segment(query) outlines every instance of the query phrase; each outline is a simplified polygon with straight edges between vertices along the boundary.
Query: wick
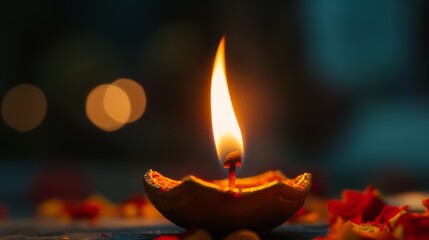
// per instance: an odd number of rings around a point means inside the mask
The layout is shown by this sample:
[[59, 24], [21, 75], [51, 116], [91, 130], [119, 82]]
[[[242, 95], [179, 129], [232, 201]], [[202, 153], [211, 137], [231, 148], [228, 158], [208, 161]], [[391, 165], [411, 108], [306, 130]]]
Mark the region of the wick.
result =
[[236, 171], [236, 165], [235, 163], [231, 165], [229, 169], [229, 186], [230, 190], [231, 190], [235, 189], [235, 185]]
[[235, 187], [236, 172], [236, 168], [237, 166], [240, 167], [241, 165], [241, 155], [239, 151], [234, 151], [230, 153], [225, 157], [224, 167], [227, 168], [229, 168], [229, 187], [230, 191], [234, 191]]

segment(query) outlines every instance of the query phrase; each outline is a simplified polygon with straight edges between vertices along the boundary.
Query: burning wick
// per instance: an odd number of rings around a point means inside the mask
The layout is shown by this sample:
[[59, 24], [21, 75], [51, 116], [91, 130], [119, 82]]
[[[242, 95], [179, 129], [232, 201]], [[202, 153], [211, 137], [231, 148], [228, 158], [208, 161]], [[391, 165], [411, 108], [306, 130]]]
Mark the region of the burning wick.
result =
[[234, 191], [235, 187], [236, 171], [236, 167], [240, 167], [241, 165], [241, 155], [239, 151], [234, 151], [230, 153], [225, 157], [224, 168], [229, 168], [229, 187], [230, 191]]

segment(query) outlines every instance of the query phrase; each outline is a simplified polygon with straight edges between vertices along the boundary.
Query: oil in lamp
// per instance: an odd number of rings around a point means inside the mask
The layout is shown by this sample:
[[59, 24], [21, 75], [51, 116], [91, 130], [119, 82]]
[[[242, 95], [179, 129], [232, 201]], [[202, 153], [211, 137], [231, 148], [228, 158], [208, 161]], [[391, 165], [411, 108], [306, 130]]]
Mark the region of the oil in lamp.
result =
[[245, 178], [236, 178], [236, 168], [242, 165], [243, 142], [240, 128], [236, 119], [228, 89], [225, 68], [225, 38], [222, 38], [217, 51], [213, 69], [211, 89], [211, 108], [213, 132], [218, 156], [224, 167], [229, 170], [229, 179], [207, 181], [192, 175], [184, 177], [181, 181], [170, 179], [151, 169], [144, 175], [144, 185], [149, 198], [153, 204], [163, 216], [178, 226], [186, 229], [197, 227], [218, 233], [226, 233], [240, 229], [249, 229], [260, 232], [268, 231], [280, 225], [297, 212], [303, 205], [310, 189], [312, 181], [311, 173], [304, 173], [292, 179], [287, 177], [277, 170], [269, 171], [256, 176]]

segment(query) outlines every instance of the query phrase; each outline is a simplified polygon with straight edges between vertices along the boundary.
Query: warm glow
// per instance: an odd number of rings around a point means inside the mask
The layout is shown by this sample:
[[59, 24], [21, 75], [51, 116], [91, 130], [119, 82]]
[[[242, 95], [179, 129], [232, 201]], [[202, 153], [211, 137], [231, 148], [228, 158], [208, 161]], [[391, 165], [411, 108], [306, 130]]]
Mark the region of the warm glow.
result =
[[139, 119], [143, 114], [146, 108], [147, 100], [145, 92], [143, 88], [140, 84], [133, 80], [129, 79], [122, 78], [113, 82], [112, 85], [118, 86], [120, 88], [127, 94], [131, 105], [131, 112], [129, 117], [128, 122], [129, 123], [133, 122]]
[[105, 111], [109, 116], [111, 118], [115, 121], [119, 123], [123, 124], [127, 123], [130, 117], [131, 111], [131, 106], [129, 98], [126, 92], [121, 88], [115, 85], [109, 84], [104, 94], [103, 102], [103, 106]]
[[117, 130], [127, 124], [138, 120], [143, 114], [146, 108], [147, 101], [145, 92], [142, 86], [135, 81], [128, 79], [121, 78], [116, 80], [111, 84], [102, 84], [93, 89], [88, 95], [86, 103], [86, 113], [91, 122], [100, 128], [106, 131], [112, 131]]
[[[86, 105], [86, 112], [88, 117], [93, 124], [102, 129], [106, 131], [113, 131], [121, 128], [124, 124], [113, 119], [106, 111], [106, 101], [108, 105], [109, 100], [106, 99], [106, 94], [109, 89], [114, 89], [113, 91], [120, 89], [117, 87], [113, 88], [108, 84], [102, 84], [93, 89], [89, 94], [87, 98]], [[118, 95], [113, 92], [108, 95]], [[109, 110], [110, 112], [115, 114], [113, 110]], [[120, 117], [120, 114], [117, 115]]]
[[43, 120], [46, 114], [47, 110], [47, 102], [44, 93], [38, 87], [28, 84], [21, 84], [16, 86], [7, 92], [2, 102], [1, 111], [4, 121], [12, 128], [18, 131], [23, 132], [29, 131], [37, 127]]
[[219, 45], [216, 56], [213, 68], [211, 91], [211, 111], [213, 131], [217, 152], [220, 161], [224, 161], [226, 155], [233, 151], [239, 151], [243, 156], [243, 144], [242, 135], [235, 115], [228, 88], [225, 67], [225, 38], [223, 37]]

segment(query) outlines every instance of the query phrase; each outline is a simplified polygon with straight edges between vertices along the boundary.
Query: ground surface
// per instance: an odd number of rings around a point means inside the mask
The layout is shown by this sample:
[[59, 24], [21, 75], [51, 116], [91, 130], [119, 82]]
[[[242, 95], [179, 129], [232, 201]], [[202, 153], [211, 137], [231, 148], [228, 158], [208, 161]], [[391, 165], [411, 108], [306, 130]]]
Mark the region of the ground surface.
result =
[[[76, 239], [88, 240], [92, 239], [115, 240], [149, 240], [154, 238], [163, 234], [177, 234], [183, 232], [183, 230], [165, 221], [143, 221], [145, 220], [108, 219], [99, 221], [96, 225], [92, 226], [85, 222], [63, 223], [57, 221], [53, 221], [34, 219], [26, 219], [24, 220], [13, 220], [0, 222], [0, 239], [12, 240], [29, 239], [61, 239], [65, 236], [71, 240]], [[315, 226], [303, 225], [284, 225], [268, 233], [261, 234], [261, 239], [308, 239], [326, 234], [327, 227], [319, 225]]]

